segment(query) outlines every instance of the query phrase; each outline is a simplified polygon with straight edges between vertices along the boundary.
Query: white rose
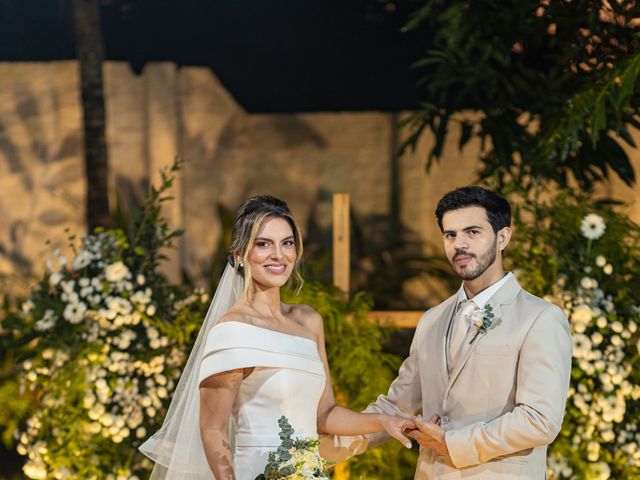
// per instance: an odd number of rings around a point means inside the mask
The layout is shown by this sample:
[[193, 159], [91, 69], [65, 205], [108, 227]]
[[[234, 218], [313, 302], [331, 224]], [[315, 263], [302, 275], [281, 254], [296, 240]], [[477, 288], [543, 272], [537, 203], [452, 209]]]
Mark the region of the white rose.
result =
[[65, 293], [69, 294], [73, 292], [75, 287], [75, 281], [73, 280], [67, 280], [69, 281], [64, 281], [60, 282], [60, 285], [62, 289]]
[[156, 339], [159, 337], [159, 333], [157, 329], [154, 327], [149, 327], [145, 330], [147, 331], [147, 335], [150, 340], [155, 339]]
[[80, 296], [84, 298], [90, 297], [93, 292], [93, 287], [89, 286], [85, 286], [87, 287], [83, 287], [80, 291]]
[[72, 268], [77, 271], [82, 269], [88, 266], [91, 261], [91, 257], [90, 253], [85, 250], [81, 250], [76, 256], [73, 260], [72, 264]]
[[583, 277], [580, 282], [581, 286], [586, 290], [592, 289], [597, 287], [597, 282], [593, 279], [589, 277]]
[[591, 469], [595, 475], [595, 476], [590, 477], [599, 480], [608, 480], [611, 474], [609, 464], [602, 462], [593, 465]]
[[47, 473], [46, 469], [42, 464], [29, 461], [23, 468], [23, 471], [28, 478], [36, 480], [42, 479], [46, 479]]
[[57, 319], [53, 310], [47, 309], [43, 317], [34, 324], [35, 330], [40, 331], [45, 331], [50, 329], [54, 326]]
[[21, 309], [24, 313], [28, 313], [33, 309], [34, 305], [32, 301], [30, 300], [28, 300], [22, 304]]
[[592, 375], [595, 373], [595, 369], [593, 365], [587, 361], [585, 360], [579, 360], [578, 364], [581, 370], [582, 370], [588, 375]]
[[592, 462], [594, 462], [598, 460], [600, 453], [600, 446], [598, 443], [591, 441], [587, 446], [587, 459]]
[[571, 316], [572, 320], [580, 322], [586, 324], [590, 323], [593, 318], [593, 310], [587, 305], [583, 304], [576, 307], [573, 311]]
[[52, 286], [56, 286], [62, 279], [63, 278], [61, 274], [57, 272], [55, 272], [51, 274], [49, 278], [49, 285]]
[[145, 292], [139, 290], [134, 293], [130, 298], [131, 302], [135, 304], [141, 305], [145, 305], [149, 303], [151, 299], [149, 297]]
[[113, 283], [117, 283], [130, 276], [130, 272], [127, 266], [121, 261], [116, 262], [107, 266], [105, 270], [105, 276], [108, 281]]

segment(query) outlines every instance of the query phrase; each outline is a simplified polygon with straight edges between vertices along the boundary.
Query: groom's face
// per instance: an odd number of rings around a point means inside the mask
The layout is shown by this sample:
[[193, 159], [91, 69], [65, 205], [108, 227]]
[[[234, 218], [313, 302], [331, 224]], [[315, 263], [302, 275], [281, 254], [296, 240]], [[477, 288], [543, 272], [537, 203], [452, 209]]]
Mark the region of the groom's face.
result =
[[501, 263], [496, 265], [496, 259], [498, 255], [498, 238], [487, 218], [486, 211], [483, 207], [472, 206], [446, 212], [442, 219], [444, 247], [447, 258], [456, 274], [463, 280], [474, 280], [493, 268], [501, 268]]

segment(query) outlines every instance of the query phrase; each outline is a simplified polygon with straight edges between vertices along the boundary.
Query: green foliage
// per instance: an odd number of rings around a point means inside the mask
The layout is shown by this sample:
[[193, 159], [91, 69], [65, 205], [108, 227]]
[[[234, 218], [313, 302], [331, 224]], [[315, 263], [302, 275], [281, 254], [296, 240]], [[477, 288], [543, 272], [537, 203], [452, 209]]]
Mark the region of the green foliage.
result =
[[[305, 283], [302, 292], [297, 296], [289, 294], [286, 301], [309, 304], [323, 316], [328, 360], [338, 403], [348, 406], [357, 411], [361, 410], [376, 399], [379, 394], [386, 391], [396, 375], [401, 359], [396, 355], [384, 352], [383, 346], [390, 333], [389, 329], [370, 322], [367, 317], [371, 304], [369, 297], [360, 292], [347, 301], [343, 292], [334, 287], [313, 283]], [[380, 479], [397, 479], [412, 478], [416, 461], [416, 450], [408, 450], [395, 441], [391, 441], [349, 461], [352, 478], [373, 480]]]
[[[597, 272], [599, 280], [612, 292], [618, 292], [628, 303], [640, 299], [640, 283], [629, 282], [640, 270], [640, 229], [637, 224], [621, 213], [607, 200], [597, 201], [588, 196], [569, 191], [552, 194], [548, 189], [538, 188], [518, 197], [514, 192], [514, 221], [518, 243], [508, 256], [531, 292], [541, 296], [552, 290], [561, 275], [568, 289], [573, 290], [577, 288], [585, 274]], [[585, 216], [593, 212], [601, 216], [606, 226], [602, 239], [588, 240], [582, 233], [581, 224]], [[588, 268], [600, 254], [613, 266], [615, 274], [605, 275], [600, 268], [590, 272]]]
[[[639, 126], [640, 41], [633, 18], [639, 15], [637, 3], [631, 0], [606, 3], [590, 0], [543, 2], [536, 0], [520, 0], [507, 4], [484, 0], [470, 2], [463, 0], [423, 0], [405, 29], [424, 31], [427, 47], [423, 58], [415, 63], [424, 100], [420, 109], [407, 119], [410, 133], [406, 146], [415, 145], [423, 130], [428, 127], [437, 139], [429, 155], [427, 167], [442, 156], [445, 141], [455, 126], [459, 129], [461, 149], [472, 138], [480, 139], [484, 168], [480, 176], [484, 178], [494, 177], [502, 184], [512, 181], [522, 184], [548, 179], [565, 187], [571, 174], [583, 189], [589, 190], [595, 182], [606, 179], [610, 168], [629, 185], [635, 181], [634, 172], [620, 141], [636, 147], [628, 128]], [[471, 110], [478, 113], [472, 116], [460, 114]]]
[[639, 360], [640, 338], [640, 227], [606, 201], [597, 201], [568, 191], [555, 194], [539, 189], [512, 196], [518, 206], [515, 212], [516, 239], [521, 239], [511, 249], [509, 256], [524, 287], [540, 296], [554, 292], [546, 298], [563, 307], [570, 321], [574, 343], [574, 352], [571, 385], [563, 427], [550, 451], [549, 465], [553, 479], [575, 479], [638, 478], [640, 474], [640, 432], [637, 427], [640, 422], [640, 375]]

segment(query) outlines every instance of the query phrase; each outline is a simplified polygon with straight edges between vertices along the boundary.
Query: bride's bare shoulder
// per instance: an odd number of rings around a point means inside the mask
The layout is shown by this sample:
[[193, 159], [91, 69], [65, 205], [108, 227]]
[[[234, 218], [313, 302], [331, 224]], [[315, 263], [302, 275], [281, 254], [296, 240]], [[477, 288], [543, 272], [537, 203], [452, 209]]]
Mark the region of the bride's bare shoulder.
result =
[[246, 323], [253, 324], [252, 319], [247, 310], [239, 305], [234, 306], [221, 316], [218, 323], [231, 322], [229, 321]]
[[323, 330], [323, 323], [322, 316], [315, 309], [308, 305], [304, 304], [291, 304], [291, 315], [294, 319], [297, 322], [304, 327], [312, 330], [317, 333], [318, 331]]

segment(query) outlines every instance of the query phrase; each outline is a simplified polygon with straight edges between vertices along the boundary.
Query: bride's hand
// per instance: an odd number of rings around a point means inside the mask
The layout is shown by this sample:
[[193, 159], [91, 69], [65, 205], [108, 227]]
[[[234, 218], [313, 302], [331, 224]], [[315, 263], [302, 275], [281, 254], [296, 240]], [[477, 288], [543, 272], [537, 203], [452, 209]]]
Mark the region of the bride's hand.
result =
[[416, 424], [412, 418], [395, 417], [395, 416], [381, 414], [379, 422], [387, 433], [394, 438], [398, 440], [401, 444], [407, 448], [411, 448], [411, 440], [404, 435], [404, 432], [418, 428]]

